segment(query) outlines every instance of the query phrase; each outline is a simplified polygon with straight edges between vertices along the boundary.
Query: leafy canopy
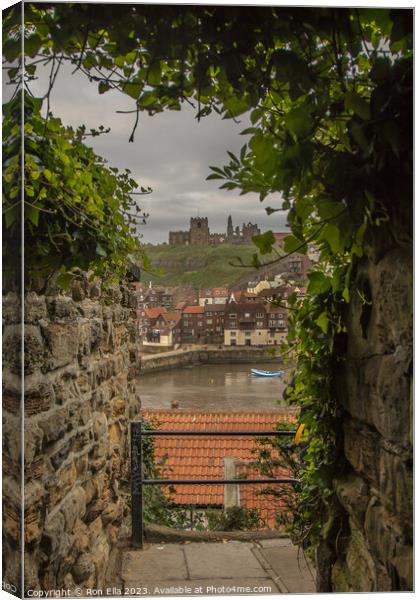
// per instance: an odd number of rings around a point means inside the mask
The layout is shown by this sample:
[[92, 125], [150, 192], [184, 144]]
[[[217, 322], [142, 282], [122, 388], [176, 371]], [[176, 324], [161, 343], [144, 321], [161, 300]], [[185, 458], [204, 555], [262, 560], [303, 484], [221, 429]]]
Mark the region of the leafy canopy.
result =
[[[166, 109], [179, 110], [185, 101], [196, 106], [198, 120], [213, 112], [234, 120], [249, 112], [251, 126], [242, 132], [247, 137], [238, 157], [230, 153], [227, 165], [211, 167], [209, 179], [220, 180], [226, 189], [258, 193], [262, 202], [271, 194], [277, 194], [276, 206], [265, 208], [269, 214], [287, 209], [291, 233], [286, 242], [286, 252], [305, 251], [311, 242], [321, 251], [318, 267], [310, 276], [307, 297], [302, 301], [290, 296], [289, 340], [297, 358], [294, 380], [289, 390], [290, 401], [305, 409], [303, 418], [310, 441], [300, 473], [300, 495], [291, 526], [295, 536], [302, 544], [315, 546], [327, 519], [333, 494], [332, 477], [341, 466], [337, 438], [339, 413], [332, 383], [334, 369], [343, 353], [342, 337], [346, 335], [345, 314], [352, 288], [352, 274], [372, 243], [412, 244], [412, 10], [270, 7], [113, 5], [25, 3], [25, 85], [29, 87], [39, 64], [50, 67], [51, 83], [61, 64], [69, 62], [97, 86], [100, 94], [115, 88], [133, 99], [133, 139], [142, 113], [155, 114]], [[17, 87], [22, 83], [16, 64], [21, 60], [18, 36], [20, 12], [14, 7], [6, 13], [4, 55], [11, 64], [8, 75]], [[275, 237], [265, 233], [254, 240], [263, 255], [269, 255]]]
[[[27, 272], [32, 276], [45, 277], [56, 271], [61, 271], [59, 282], [64, 285], [70, 281], [72, 268], [93, 269], [96, 274], [106, 276], [125, 275], [128, 260], [141, 250], [137, 235], [137, 223], [145, 218], [131, 196], [138, 186], [127, 171], [120, 173], [114, 168], [106, 167], [103, 160], [82, 142], [86, 130], [82, 127], [75, 131], [70, 127], [63, 127], [60, 120], [51, 116], [46, 120], [40, 114], [41, 100], [25, 94], [24, 151], [24, 189], [25, 241], [28, 250], [25, 259]], [[6, 268], [13, 266], [15, 249], [18, 245], [21, 223], [21, 163], [22, 159], [21, 128], [17, 122], [20, 112], [20, 98], [16, 97], [4, 110], [3, 133], [3, 217], [6, 231], [4, 251]], [[141, 194], [149, 191], [142, 188]]]

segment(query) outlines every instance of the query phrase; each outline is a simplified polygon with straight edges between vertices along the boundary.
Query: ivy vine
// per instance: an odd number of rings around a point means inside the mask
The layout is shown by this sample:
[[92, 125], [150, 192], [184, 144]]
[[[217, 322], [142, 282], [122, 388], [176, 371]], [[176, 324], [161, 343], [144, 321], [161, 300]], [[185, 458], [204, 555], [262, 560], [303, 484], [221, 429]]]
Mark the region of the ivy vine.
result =
[[[289, 391], [289, 402], [301, 407], [310, 441], [300, 473], [301, 489], [293, 523], [297, 539], [316, 546], [332, 500], [332, 479], [340, 464], [337, 404], [332, 383], [335, 364], [345, 355], [341, 345], [346, 335], [346, 310], [353, 290], [353, 274], [373, 244], [380, 252], [381, 240], [399, 245], [412, 244], [412, 171], [413, 27], [412, 11], [384, 9], [203, 6], [101, 5], [61, 3], [53, 5], [30, 3], [24, 5], [26, 62], [21, 70], [20, 9], [14, 6], [4, 14], [4, 53], [11, 85], [29, 88], [39, 63], [51, 69], [51, 88], [61, 64], [69, 62], [97, 86], [100, 94], [116, 89], [133, 100], [133, 141], [142, 111], [152, 115], [167, 109], [179, 110], [184, 101], [196, 107], [198, 120], [213, 112], [237, 120], [249, 113], [250, 125], [243, 130], [245, 142], [238, 156], [230, 153], [227, 164], [211, 167], [210, 179], [221, 179], [224, 189], [258, 193], [261, 201], [274, 197], [275, 205], [265, 208], [270, 215], [287, 209], [291, 234], [285, 242], [285, 252], [306, 252], [308, 242], [316, 245], [320, 252], [319, 263], [310, 275], [306, 299], [289, 298], [289, 341], [296, 357], [295, 377]], [[94, 259], [98, 269], [121, 269], [122, 257], [133, 250], [130, 193], [135, 185], [128, 176], [110, 173], [73, 133], [52, 118], [42, 123], [36, 109], [28, 122], [28, 170], [26, 195], [28, 230], [34, 233], [34, 266], [45, 264], [46, 255], [57, 249], [57, 265]], [[10, 149], [6, 166], [6, 228], [13, 233], [13, 183], [18, 175], [13, 150], [20, 134], [11, 122], [6, 127], [6, 147]], [[269, 233], [254, 239], [262, 257], [273, 249], [274, 236]], [[254, 264], [259, 267], [264, 261], [257, 257]], [[48, 127], [48, 142], [42, 134]], [[79, 197], [84, 199], [81, 214]]]

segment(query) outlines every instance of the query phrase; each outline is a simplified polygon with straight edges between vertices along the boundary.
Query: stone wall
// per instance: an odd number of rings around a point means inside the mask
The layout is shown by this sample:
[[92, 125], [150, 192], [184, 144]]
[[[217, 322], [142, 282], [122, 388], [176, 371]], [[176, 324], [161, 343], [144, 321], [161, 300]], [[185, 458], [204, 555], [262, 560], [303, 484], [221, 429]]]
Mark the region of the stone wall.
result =
[[[68, 295], [27, 293], [25, 301], [25, 420], [24, 443], [25, 511], [24, 520], [25, 560], [25, 589], [43, 590], [80, 587], [102, 588], [110, 549], [116, 542], [124, 510], [120, 483], [127, 477], [128, 461], [127, 423], [139, 412], [140, 402], [135, 389], [137, 370], [137, 330], [130, 305], [132, 298], [127, 287], [114, 288], [102, 294], [98, 284], [90, 284], [81, 276]], [[16, 294], [10, 293], [4, 297], [3, 373], [4, 377], [3, 437], [4, 545], [5, 560], [3, 578], [18, 587], [21, 558], [19, 550], [19, 511], [20, 495], [19, 464], [21, 460], [19, 375], [20, 371], [20, 317]]]
[[318, 589], [324, 591], [381, 591], [413, 589], [412, 560], [413, 523], [412, 502], [412, 293], [412, 259], [410, 250], [395, 246], [380, 252], [372, 252], [359, 264], [347, 317], [348, 331], [346, 362], [336, 372], [336, 391], [342, 414], [342, 443], [346, 466], [343, 473], [335, 480], [336, 502], [335, 512], [325, 529], [325, 538], [318, 551]]
[[274, 361], [278, 364], [280, 360], [278, 356], [273, 355], [273, 348], [237, 347], [226, 347], [221, 349], [213, 348], [182, 349], [178, 350], [164, 352], [157, 354], [142, 355], [141, 360], [141, 373], [145, 373], [153, 371], [164, 370], [183, 366], [199, 364], [247, 363], [255, 365], [256, 362], [261, 361], [267, 362]]

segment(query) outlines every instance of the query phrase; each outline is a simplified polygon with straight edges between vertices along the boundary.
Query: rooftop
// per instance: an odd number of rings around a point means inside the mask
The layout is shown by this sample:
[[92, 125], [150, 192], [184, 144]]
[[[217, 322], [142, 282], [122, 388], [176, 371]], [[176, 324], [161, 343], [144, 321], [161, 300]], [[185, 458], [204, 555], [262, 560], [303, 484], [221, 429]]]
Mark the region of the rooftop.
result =
[[167, 312], [167, 309], [163, 307], [156, 307], [154, 308], [147, 308], [145, 309], [145, 313], [147, 317], [153, 319], [157, 318], [162, 314]]
[[188, 306], [183, 309], [183, 313], [186, 314], [197, 314], [204, 313], [204, 307], [200, 306]]
[[[168, 457], [161, 472], [163, 477], [174, 479], [222, 479], [224, 475], [224, 459], [229, 458], [239, 461], [255, 461], [254, 451], [258, 445], [254, 436], [232, 436], [214, 437], [210, 436], [173, 436], [156, 436], [155, 441], [155, 461]], [[288, 408], [279, 409], [245, 410], [214, 410], [196, 411], [185, 409], [159, 409], [142, 411], [143, 418], [148, 419], [152, 418], [159, 423], [158, 428], [163, 430], [178, 431], [274, 431], [279, 421], [296, 422], [296, 410]], [[212, 485], [190, 485], [174, 486], [175, 491], [172, 497], [177, 504], [224, 505], [224, 485]], [[247, 508], [257, 507], [263, 510], [275, 510], [273, 497], [260, 495], [256, 491], [263, 489], [259, 484], [255, 486], [241, 486], [248, 489], [240, 492], [241, 504]], [[251, 479], [261, 477], [252, 466], [238, 462], [237, 476], [249, 473]], [[278, 476], [289, 476], [284, 469], [279, 471]]]

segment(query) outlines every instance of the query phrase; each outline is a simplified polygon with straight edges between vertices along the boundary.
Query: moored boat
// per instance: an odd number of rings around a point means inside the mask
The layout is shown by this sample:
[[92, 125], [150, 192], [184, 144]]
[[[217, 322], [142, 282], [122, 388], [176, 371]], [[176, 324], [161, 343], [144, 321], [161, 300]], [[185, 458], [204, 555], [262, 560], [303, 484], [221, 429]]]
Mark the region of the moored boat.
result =
[[251, 374], [256, 376], [267, 377], [280, 377], [285, 372], [281, 371], [271, 371], [255, 369], [251, 368]]

